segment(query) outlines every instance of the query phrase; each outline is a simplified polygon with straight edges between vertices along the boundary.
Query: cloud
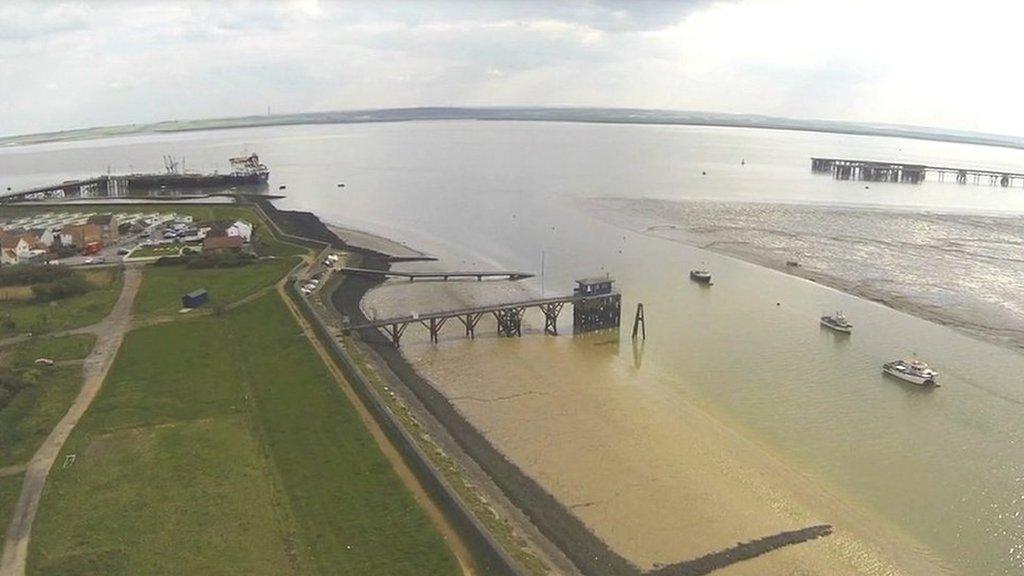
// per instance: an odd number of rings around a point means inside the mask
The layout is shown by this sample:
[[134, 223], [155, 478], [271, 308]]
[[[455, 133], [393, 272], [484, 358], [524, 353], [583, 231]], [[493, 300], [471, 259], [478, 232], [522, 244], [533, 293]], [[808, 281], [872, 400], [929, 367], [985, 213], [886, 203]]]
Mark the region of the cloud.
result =
[[463, 0], [358, 2], [167, 1], [160, 2], [12, 3], [0, 5], [0, 134], [172, 119], [257, 114], [269, 107], [280, 112], [334, 109], [445, 105], [561, 105], [690, 109], [883, 122], [915, 123], [1000, 132], [1024, 133], [1015, 102], [1022, 82], [1015, 77], [1015, 25], [1024, 7], [981, 0], [968, 5], [908, 2], [777, 0], [675, 2], [606, 0], [489, 2]]

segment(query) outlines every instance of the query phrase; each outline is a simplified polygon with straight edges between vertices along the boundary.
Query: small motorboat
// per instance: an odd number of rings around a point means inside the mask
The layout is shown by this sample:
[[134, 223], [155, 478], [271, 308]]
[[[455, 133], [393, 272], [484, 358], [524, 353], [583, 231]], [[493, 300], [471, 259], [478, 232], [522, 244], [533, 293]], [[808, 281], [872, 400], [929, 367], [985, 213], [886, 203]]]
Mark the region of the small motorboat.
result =
[[706, 284], [711, 284], [711, 273], [706, 270], [691, 270], [689, 274], [691, 280], [701, 283]]
[[829, 328], [838, 332], [847, 333], [847, 334], [852, 332], [853, 325], [849, 323], [845, 316], [842, 312], [837, 312], [831, 315], [825, 315], [820, 318], [821, 325]]
[[938, 373], [930, 368], [922, 361], [915, 359], [909, 359], [907, 360], [897, 360], [885, 363], [882, 368], [884, 373], [908, 382], [919, 385], [928, 386], [936, 385]]

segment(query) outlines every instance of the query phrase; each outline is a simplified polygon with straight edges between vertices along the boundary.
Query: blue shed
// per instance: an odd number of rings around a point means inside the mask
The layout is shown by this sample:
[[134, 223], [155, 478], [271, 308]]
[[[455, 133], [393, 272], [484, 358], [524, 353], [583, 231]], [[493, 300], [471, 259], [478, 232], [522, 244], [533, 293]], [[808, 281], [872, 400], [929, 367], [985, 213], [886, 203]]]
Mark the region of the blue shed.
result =
[[197, 289], [182, 296], [182, 306], [185, 308], [197, 308], [208, 301], [208, 294], [206, 289]]

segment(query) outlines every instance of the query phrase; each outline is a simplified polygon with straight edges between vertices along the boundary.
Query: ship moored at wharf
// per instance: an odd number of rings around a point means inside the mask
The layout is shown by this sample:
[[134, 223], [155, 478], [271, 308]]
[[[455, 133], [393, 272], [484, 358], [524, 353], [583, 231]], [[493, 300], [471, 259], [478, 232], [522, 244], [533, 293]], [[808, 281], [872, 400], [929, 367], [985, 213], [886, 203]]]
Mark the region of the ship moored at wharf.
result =
[[137, 173], [121, 175], [108, 174], [86, 179], [65, 181], [57, 184], [10, 192], [0, 195], [0, 202], [34, 201], [39, 200], [95, 198], [113, 198], [134, 196], [171, 195], [199, 191], [227, 190], [240, 187], [258, 188], [266, 186], [270, 173], [268, 167], [261, 162], [257, 154], [230, 158], [231, 171], [226, 173], [199, 173], [187, 172], [179, 168], [180, 164], [169, 157], [164, 157], [165, 173]]

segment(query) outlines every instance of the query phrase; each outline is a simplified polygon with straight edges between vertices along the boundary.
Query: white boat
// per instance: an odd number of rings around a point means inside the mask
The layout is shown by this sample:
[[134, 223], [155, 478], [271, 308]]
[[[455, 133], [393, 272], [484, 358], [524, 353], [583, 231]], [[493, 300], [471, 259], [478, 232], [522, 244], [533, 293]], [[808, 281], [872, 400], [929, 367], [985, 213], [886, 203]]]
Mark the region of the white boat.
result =
[[930, 369], [926, 363], [916, 359], [910, 359], [906, 360], [896, 360], [883, 364], [883, 372], [899, 379], [919, 385], [935, 385], [938, 377], [938, 372]]
[[821, 325], [825, 326], [833, 330], [844, 333], [851, 333], [852, 331], [853, 325], [847, 321], [845, 315], [841, 312], [836, 312], [835, 314], [822, 316], [820, 320]]

